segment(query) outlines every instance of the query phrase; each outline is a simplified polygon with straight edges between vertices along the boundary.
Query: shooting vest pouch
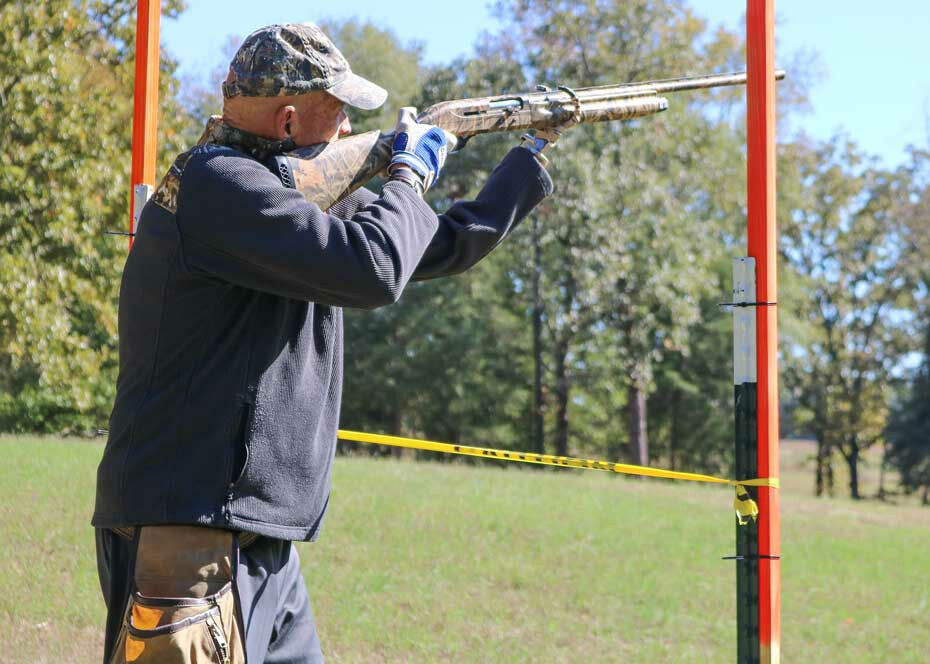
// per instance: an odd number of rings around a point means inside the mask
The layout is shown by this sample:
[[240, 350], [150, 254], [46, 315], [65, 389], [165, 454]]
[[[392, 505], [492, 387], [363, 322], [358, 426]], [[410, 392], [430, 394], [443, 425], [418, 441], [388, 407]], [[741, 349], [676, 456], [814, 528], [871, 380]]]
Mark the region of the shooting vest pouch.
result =
[[154, 526], [141, 528], [138, 538], [134, 578], [134, 589], [125, 613], [123, 625], [117, 640], [110, 664], [136, 663], [181, 664], [208, 662], [238, 664], [245, 661], [244, 650], [234, 592], [234, 571], [237, 557], [234, 532], [191, 526]]

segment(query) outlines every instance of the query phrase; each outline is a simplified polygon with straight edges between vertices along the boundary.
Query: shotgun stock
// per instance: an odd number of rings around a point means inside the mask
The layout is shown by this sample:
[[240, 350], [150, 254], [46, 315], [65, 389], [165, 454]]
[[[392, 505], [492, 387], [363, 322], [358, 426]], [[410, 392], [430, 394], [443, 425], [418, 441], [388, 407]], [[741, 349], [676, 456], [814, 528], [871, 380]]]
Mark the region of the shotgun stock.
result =
[[[419, 114], [418, 121], [435, 125], [457, 136], [459, 149], [473, 136], [492, 132], [537, 130], [572, 125], [637, 118], [665, 111], [669, 105], [663, 93], [746, 84], [746, 72], [736, 72], [633, 83], [573, 89], [562, 85], [553, 91], [541, 85], [533, 92], [446, 101], [428, 107]], [[276, 157], [280, 178], [322, 209], [326, 209], [386, 169], [392, 154], [393, 132], [372, 131], [329, 143], [310, 146]], [[784, 70], [776, 70], [775, 78], [780, 81], [785, 75]]]

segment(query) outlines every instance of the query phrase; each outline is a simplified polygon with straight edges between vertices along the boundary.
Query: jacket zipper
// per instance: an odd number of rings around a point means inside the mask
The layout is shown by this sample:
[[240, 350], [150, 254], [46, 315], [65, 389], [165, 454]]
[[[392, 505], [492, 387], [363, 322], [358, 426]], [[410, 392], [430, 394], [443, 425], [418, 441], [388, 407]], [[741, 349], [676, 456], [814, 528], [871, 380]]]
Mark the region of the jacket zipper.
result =
[[[213, 641], [216, 650], [221, 660], [222, 664], [230, 664], [229, 650], [227, 641], [222, 631], [216, 622], [213, 616], [210, 616], [206, 622], [207, 627]], [[219, 611], [218, 602], [214, 599], [214, 604]]]
[[[234, 463], [236, 456], [234, 448], [229, 454], [229, 458], [227, 480], [227, 489], [223, 511], [225, 521], [228, 525], [231, 520], [231, 503], [234, 498], [234, 491], [237, 478], [232, 476], [235, 472]], [[244, 422], [241, 431], [241, 435], [238, 444], [247, 448], [249, 441], [254, 409], [254, 402], [250, 400], [245, 400], [242, 405], [245, 410], [244, 417]], [[244, 472], [245, 466], [248, 462], [248, 453], [246, 450], [246, 455], [240, 473]]]

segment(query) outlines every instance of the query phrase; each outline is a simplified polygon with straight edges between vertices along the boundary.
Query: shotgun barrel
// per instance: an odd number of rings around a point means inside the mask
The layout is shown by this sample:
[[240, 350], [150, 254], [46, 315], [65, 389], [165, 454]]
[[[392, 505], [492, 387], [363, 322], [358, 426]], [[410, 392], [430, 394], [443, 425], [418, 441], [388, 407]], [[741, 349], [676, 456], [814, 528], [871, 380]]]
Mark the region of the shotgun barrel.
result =
[[[418, 117], [418, 121], [435, 125], [460, 138], [459, 147], [472, 136], [492, 132], [537, 130], [586, 123], [633, 119], [665, 111], [669, 103], [661, 95], [666, 93], [746, 84], [745, 71], [572, 89], [563, 85], [554, 90], [540, 86], [535, 91], [439, 102], [425, 109]], [[375, 131], [338, 140], [332, 143], [305, 147], [275, 158], [279, 176], [289, 186], [296, 188], [310, 201], [326, 209], [383, 171], [390, 161], [393, 133]], [[774, 77], [778, 80], [785, 78], [784, 70], [777, 70]]]

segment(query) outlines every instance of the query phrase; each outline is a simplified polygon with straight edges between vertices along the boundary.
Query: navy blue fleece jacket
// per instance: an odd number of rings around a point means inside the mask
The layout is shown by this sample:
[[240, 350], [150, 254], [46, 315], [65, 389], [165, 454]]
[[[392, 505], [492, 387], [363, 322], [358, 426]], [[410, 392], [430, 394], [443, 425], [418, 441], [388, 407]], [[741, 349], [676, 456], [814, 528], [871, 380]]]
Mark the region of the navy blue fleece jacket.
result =
[[120, 370], [107, 445], [98, 472], [95, 527], [161, 524], [195, 524], [235, 529], [283, 539], [307, 540], [316, 538], [328, 501], [341, 398], [343, 339], [341, 307], [373, 308], [395, 302], [410, 279], [426, 279], [462, 272], [482, 258], [553, 188], [550, 178], [527, 150], [515, 147], [503, 160], [475, 200], [459, 202], [439, 216], [404, 183], [388, 182], [379, 196], [362, 189], [325, 212], [282, 183], [262, 162], [233, 147], [203, 144], [176, 161], [177, 188], [147, 203], [123, 274], [119, 306]]

